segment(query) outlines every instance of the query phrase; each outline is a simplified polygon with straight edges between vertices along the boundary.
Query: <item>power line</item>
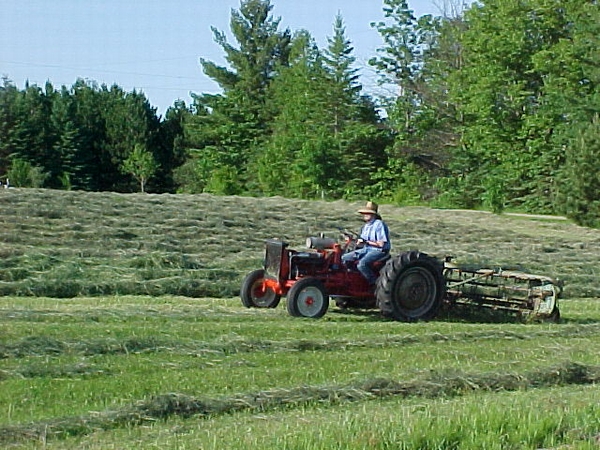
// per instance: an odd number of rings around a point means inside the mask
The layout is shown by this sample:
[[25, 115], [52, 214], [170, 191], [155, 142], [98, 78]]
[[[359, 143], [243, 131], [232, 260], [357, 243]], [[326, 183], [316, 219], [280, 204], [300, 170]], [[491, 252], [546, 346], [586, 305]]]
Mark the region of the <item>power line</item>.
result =
[[33, 67], [39, 67], [78, 71], [97, 72], [121, 75], [128, 75], [152, 77], [175, 79], [182, 80], [199, 80], [195, 77], [172, 75], [165, 75], [153, 73], [132, 72], [107, 69], [103, 69], [93, 68], [93, 69], [82, 67], [74, 67], [50, 64], [45, 64], [10, 61], [0, 61], [3, 64], [10, 64]]

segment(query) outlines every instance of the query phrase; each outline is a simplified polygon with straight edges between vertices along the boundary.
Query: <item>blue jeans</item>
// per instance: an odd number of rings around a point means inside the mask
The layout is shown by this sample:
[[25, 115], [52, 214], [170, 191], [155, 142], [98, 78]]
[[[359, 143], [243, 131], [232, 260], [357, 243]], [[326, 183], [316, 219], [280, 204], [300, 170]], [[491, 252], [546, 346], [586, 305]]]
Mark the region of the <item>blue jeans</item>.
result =
[[377, 275], [372, 268], [372, 264], [377, 261], [384, 258], [388, 252], [384, 252], [371, 247], [366, 246], [343, 255], [341, 260], [346, 263], [358, 260], [357, 267], [359, 271], [367, 280], [370, 284], [374, 284], [377, 279]]

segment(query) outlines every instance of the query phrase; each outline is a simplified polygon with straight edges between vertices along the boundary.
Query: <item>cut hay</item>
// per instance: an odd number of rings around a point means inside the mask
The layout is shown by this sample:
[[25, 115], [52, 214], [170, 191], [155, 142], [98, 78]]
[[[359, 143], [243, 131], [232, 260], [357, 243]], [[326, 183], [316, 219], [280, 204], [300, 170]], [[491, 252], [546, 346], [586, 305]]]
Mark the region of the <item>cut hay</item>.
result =
[[46, 440], [52, 438], [64, 438], [89, 434], [95, 431], [127, 426], [134, 426], [175, 416], [186, 418], [194, 416], [206, 418], [245, 410], [263, 412], [279, 408], [296, 408], [309, 404], [332, 405], [348, 402], [363, 401], [375, 398], [396, 397], [423, 397], [427, 398], [448, 397], [484, 391], [495, 392], [511, 391], [556, 386], [592, 384], [600, 382], [600, 366], [588, 366], [571, 362], [543, 368], [526, 373], [488, 373], [472, 374], [455, 372], [451, 373], [434, 373], [420, 380], [404, 382], [379, 378], [335, 386], [305, 386], [289, 389], [276, 389], [221, 398], [205, 399], [174, 393], [159, 395], [116, 410], [93, 413], [79, 417], [69, 417], [26, 424], [0, 427], [0, 443], [9, 444], [24, 440]]

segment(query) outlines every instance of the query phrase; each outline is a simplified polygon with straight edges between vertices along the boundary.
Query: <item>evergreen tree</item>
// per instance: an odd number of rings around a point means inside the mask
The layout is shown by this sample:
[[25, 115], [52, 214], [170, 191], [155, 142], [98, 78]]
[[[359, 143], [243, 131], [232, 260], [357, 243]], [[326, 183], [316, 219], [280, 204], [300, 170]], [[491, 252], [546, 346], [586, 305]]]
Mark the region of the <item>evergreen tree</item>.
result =
[[428, 57], [436, 46], [438, 35], [439, 21], [427, 15], [417, 19], [406, 0], [384, 0], [384, 21], [372, 24], [380, 33], [385, 45], [377, 51], [378, 56], [371, 59], [370, 63], [380, 72], [380, 84], [395, 88], [395, 93], [384, 100], [387, 116], [386, 124], [395, 137], [393, 145], [386, 149], [388, 163], [384, 166], [380, 166], [374, 176], [376, 183], [371, 189], [373, 194], [400, 203], [419, 201], [421, 190], [427, 187], [425, 172], [438, 167], [439, 146], [430, 144], [429, 134], [435, 132], [438, 113], [435, 108], [436, 102], [443, 102], [444, 95], [439, 96], [444, 90], [432, 91], [432, 87], [440, 86], [433, 83], [428, 70]]
[[332, 109], [334, 122], [333, 123], [333, 132], [336, 136], [341, 130], [344, 123], [357, 118], [357, 110], [359, 94], [363, 87], [358, 82], [359, 77], [358, 70], [354, 67], [355, 61], [355, 57], [353, 56], [354, 48], [345, 35], [345, 28], [342, 16], [339, 14], [335, 17], [334, 28], [334, 36], [328, 38], [328, 47], [323, 51], [324, 56], [323, 61], [325, 66], [328, 70], [331, 80], [331, 85], [330, 92], [332, 96], [329, 105]]
[[201, 58], [204, 72], [219, 84], [223, 92], [218, 95], [201, 95], [195, 97], [195, 108], [198, 113], [189, 126], [193, 127], [198, 138], [194, 153], [205, 190], [217, 193], [236, 193], [241, 191], [245, 182], [244, 170], [253, 153], [259, 151], [261, 142], [268, 138], [268, 124], [271, 119], [266, 103], [266, 91], [280, 68], [287, 65], [291, 35], [289, 30], [278, 31], [280, 20], [272, 17], [270, 0], [245, 0], [238, 11], [233, 11], [230, 23], [231, 31], [240, 46], [235, 47], [228, 42], [224, 33], [214, 28], [215, 42], [224, 49], [229, 67], [222, 67]]
[[185, 164], [186, 160], [186, 154], [184, 134], [184, 123], [191, 115], [191, 111], [186, 105], [184, 101], [178, 100], [166, 112], [164, 119], [160, 122], [158, 134], [156, 141], [157, 147], [154, 152], [159, 168], [157, 171], [156, 176], [161, 178], [161, 182], [157, 187], [159, 191], [166, 192], [175, 192], [177, 183], [175, 179], [175, 173], [178, 168]]
[[106, 136], [105, 113], [98, 87], [96, 83], [78, 79], [71, 88], [71, 95], [73, 99], [75, 111], [74, 116], [74, 123], [79, 132], [79, 148], [73, 161], [74, 173], [71, 181], [74, 189], [78, 189], [94, 191], [109, 190], [113, 186], [106, 182], [104, 177], [105, 171], [112, 170], [104, 152]]
[[5, 176], [10, 166], [10, 157], [20, 145], [18, 139], [20, 118], [17, 113], [17, 105], [22, 94], [8, 78], [2, 77], [2, 86], [0, 86], [0, 176]]
[[58, 91], [48, 82], [43, 90], [37, 86], [27, 84], [21, 92], [7, 79], [3, 79], [3, 84], [0, 89], [0, 176], [5, 176], [15, 162], [18, 166], [14, 171], [21, 179], [27, 171], [36, 176], [26, 183], [53, 188], [94, 190], [114, 190], [127, 191], [135, 189], [135, 184], [121, 172], [120, 168], [138, 143], [149, 151], [160, 166], [157, 173], [159, 180], [151, 185], [155, 191], [174, 190], [171, 174], [174, 167], [183, 163], [182, 153], [174, 154], [176, 138], [182, 133], [181, 122], [173, 112], [163, 124], [143, 94], [136, 92], [127, 93], [115, 84], [110, 88], [80, 79], [69, 89], [64, 86]]
[[8, 135], [9, 139], [7, 143], [10, 150], [9, 159], [22, 161], [30, 163], [32, 167], [38, 167], [42, 172], [47, 172], [46, 167], [56, 163], [52, 156], [52, 150], [55, 137], [48, 119], [50, 115], [52, 100], [54, 94], [52, 86], [47, 82], [45, 93], [40, 87], [26, 83], [24, 90], [17, 95], [12, 106], [13, 123]]
[[346, 197], [363, 196], [365, 187], [372, 183], [371, 174], [377, 171], [377, 167], [384, 167], [386, 163], [385, 147], [389, 142], [389, 134], [379, 128], [380, 119], [374, 103], [369, 97], [361, 95], [362, 86], [359, 82], [359, 71], [355, 66], [354, 47], [346, 35], [342, 16], [338, 14], [335, 18], [333, 27], [334, 35], [328, 39], [328, 46], [324, 51], [324, 66], [330, 79], [326, 96], [327, 108], [332, 120], [330, 127], [335, 140], [334, 145], [338, 149], [334, 175], [339, 180], [340, 192]]
[[129, 191], [133, 189], [131, 182], [120, 170], [123, 161], [129, 157], [136, 145], [140, 145], [144, 148], [152, 151], [156, 148], [155, 140], [159, 127], [159, 122], [154, 109], [143, 94], [135, 91], [128, 93], [124, 92], [119, 86], [114, 85], [109, 88], [103, 84], [100, 91], [100, 100], [103, 107], [103, 115], [106, 132], [103, 149], [104, 177], [105, 189], [124, 191]]
[[360, 95], [361, 86], [357, 83], [357, 72], [354, 66], [353, 48], [345, 35], [342, 17], [337, 15], [334, 25], [334, 37], [329, 39], [329, 47], [322, 52], [307, 31], [298, 32], [293, 41], [289, 67], [282, 69], [281, 73], [273, 83], [270, 90], [270, 109], [276, 113], [272, 125], [272, 136], [265, 148], [263, 155], [257, 158], [256, 170], [251, 171], [258, 175], [258, 190], [263, 193], [305, 198], [335, 198], [356, 195], [362, 187], [359, 180], [368, 179], [370, 171], [382, 152], [380, 142], [374, 137], [379, 133], [374, 105]]
[[10, 185], [18, 187], [41, 188], [43, 187], [48, 174], [43, 172], [41, 167], [35, 166], [28, 161], [13, 156], [11, 159], [11, 163], [10, 168], [6, 174], [7, 180], [10, 180]]
[[79, 184], [77, 178], [81, 168], [77, 167], [78, 154], [81, 150], [81, 145], [80, 134], [75, 122], [76, 108], [73, 97], [67, 88], [64, 85], [61, 90], [54, 97], [50, 117], [50, 121], [53, 131], [56, 136], [52, 151], [55, 162], [50, 169], [50, 182], [52, 187], [60, 187], [66, 189], [70, 189]]
[[270, 89], [270, 109], [276, 112], [272, 125], [272, 135], [263, 152], [257, 159], [255, 166], [260, 191], [269, 195], [282, 195], [290, 197], [313, 198], [323, 193], [327, 186], [326, 173], [328, 164], [334, 165], [335, 161], [325, 156], [329, 137], [333, 135], [328, 129], [326, 101], [328, 80], [321, 54], [316, 44], [308, 32], [302, 30], [294, 38], [291, 50], [291, 66], [282, 70], [281, 74], [274, 80]]

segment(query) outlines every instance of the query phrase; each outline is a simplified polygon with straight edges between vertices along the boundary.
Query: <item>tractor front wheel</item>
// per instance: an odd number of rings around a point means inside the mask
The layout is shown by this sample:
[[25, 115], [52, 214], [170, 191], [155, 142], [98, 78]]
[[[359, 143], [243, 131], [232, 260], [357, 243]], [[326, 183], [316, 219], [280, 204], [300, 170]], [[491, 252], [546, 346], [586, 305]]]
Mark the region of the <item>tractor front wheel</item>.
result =
[[287, 308], [289, 315], [297, 317], [320, 318], [327, 312], [329, 305], [329, 297], [323, 284], [320, 280], [313, 278], [303, 278], [294, 283], [287, 295]]
[[377, 284], [376, 291], [377, 303], [382, 313], [397, 320], [407, 321], [428, 320], [436, 315], [442, 303], [445, 293], [445, 280], [443, 276], [443, 263], [428, 255], [417, 251], [409, 251], [390, 259], [381, 271]]
[[261, 269], [252, 272], [247, 275], [242, 284], [240, 295], [242, 303], [247, 308], [255, 307], [260, 308], [275, 308], [279, 304], [281, 297], [271, 288], [264, 286], [265, 271]]

